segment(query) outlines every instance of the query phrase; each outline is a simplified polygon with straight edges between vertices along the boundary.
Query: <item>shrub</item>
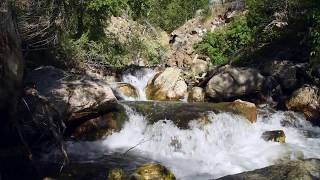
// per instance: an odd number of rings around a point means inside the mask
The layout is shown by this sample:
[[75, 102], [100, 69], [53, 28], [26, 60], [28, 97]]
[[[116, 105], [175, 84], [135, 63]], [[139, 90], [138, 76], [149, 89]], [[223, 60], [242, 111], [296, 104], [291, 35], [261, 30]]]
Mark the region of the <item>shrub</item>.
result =
[[196, 45], [195, 44], [195, 48], [198, 52], [209, 56], [214, 64], [226, 64], [230, 60], [240, 51], [247, 46], [253, 42], [253, 30], [248, 27], [247, 21], [246, 17], [242, 16], [238, 16], [227, 26], [220, 29], [214, 32], [209, 33], [204, 37], [203, 41]]

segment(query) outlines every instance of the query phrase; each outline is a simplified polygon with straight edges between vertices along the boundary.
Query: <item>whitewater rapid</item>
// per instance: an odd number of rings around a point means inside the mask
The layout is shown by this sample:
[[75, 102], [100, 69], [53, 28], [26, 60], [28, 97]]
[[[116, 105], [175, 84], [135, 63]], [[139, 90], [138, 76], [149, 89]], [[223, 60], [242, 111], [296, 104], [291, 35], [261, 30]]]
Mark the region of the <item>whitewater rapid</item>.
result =
[[[300, 115], [292, 112], [282, 112], [270, 113], [259, 115], [257, 123], [252, 124], [242, 117], [227, 113], [222, 113], [218, 114], [210, 113], [209, 117], [210, 123], [205, 124], [195, 121], [189, 122], [190, 129], [185, 130], [179, 129], [171, 120], [165, 120], [149, 125], [145, 117], [127, 108], [129, 120], [121, 131], [110, 136], [98, 143], [100, 148], [119, 153], [131, 153], [143, 157], [147, 157], [168, 167], [172, 170], [178, 179], [210, 179], [265, 167], [274, 164], [283, 160], [288, 160], [312, 158], [320, 158], [320, 128], [314, 127]], [[261, 137], [262, 132], [272, 130], [283, 130], [286, 135], [286, 144], [281, 144], [274, 142], [266, 142]]]

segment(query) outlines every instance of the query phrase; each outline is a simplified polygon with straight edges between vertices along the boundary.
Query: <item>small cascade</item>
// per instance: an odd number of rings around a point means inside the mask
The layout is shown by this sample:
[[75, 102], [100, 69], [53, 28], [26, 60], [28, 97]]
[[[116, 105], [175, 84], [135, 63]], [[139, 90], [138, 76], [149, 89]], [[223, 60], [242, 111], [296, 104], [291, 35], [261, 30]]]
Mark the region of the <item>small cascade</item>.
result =
[[[263, 115], [259, 115], [257, 124], [250, 124], [247, 120], [242, 117], [228, 113], [211, 113], [208, 115], [209, 123], [204, 123], [197, 121], [191, 121], [189, 124], [190, 129], [179, 129], [172, 121], [164, 119], [153, 124], [149, 124], [145, 117], [127, 107], [127, 116], [131, 119], [126, 123], [121, 131], [106, 138], [102, 143], [105, 148], [118, 153], [127, 153], [128, 149], [131, 149], [129, 153], [152, 159], [165, 165], [172, 169], [178, 179], [210, 179], [265, 167], [276, 163], [281, 160], [285, 160], [307, 158], [320, 158], [320, 128], [314, 127], [301, 116], [292, 112], [275, 112], [267, 116]], [[261, 137], [262, 133], [270, 130], [283, 130], [286, 135], [286, 144], [281, 144], [274, 142], [266, 142]], [[309, 136], [305, 135], [307, 131]]]
[[[147, 101], [147, 98], [145, 92], [145, 88], [147, 85], [149, 80], [155, 75], [156, 71], [150, 68], [139, 68], [141, 69], [137, 69], [125, 72], [124, 73], [122, 76], [122, 82], [119, 83], [126, 83], [135, 88], [135, 89], [137, 93], [137, 97], [131, 97], [127, 96], [120, 92], [118, 92], [122, 99], [128, 101]], [[116, 87], [118, 85], [116, 84], [112, 86]]]

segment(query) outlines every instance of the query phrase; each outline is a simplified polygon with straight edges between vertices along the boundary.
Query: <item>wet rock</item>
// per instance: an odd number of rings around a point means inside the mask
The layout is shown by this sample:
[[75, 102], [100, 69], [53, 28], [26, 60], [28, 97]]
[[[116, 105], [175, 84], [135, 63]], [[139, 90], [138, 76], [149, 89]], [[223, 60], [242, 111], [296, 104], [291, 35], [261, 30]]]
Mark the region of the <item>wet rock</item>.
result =
[[139, 113], [145, 116], [151, 125], [152, 124], [162, 120], [167, 119], [172, 120], [175, 125], [182, 129], [189, 129], [189, 121], [195, 120], [207, 122], [208, 113], [212, 112], [216, 113], [227, 112], [233, 113], [247, 118], [250, 123], [256, 122], [256, 116], [257, 112], [254, 104], [246, 102], [242, 103], [237, 102], [211, 103], [204, 103], [200, 102], [196, 103], [172, 102], [157, 102], [148, 101], [144, 102], [121, 102]]
[[118, 83], [116, 86], [116, 91], [120, 93], [125, 96], [130, 97], [137, 98], [139, 95], [136, 89], [133, 85], [126, 83]]
[[219, 180], [258, 180], [256, 179], [263, 180], [271, 180], [269, 179], [276, 180], [312, 180], [319, 179], [320, 177], [320, 160], [318, 159], [306, 159], [308, 160], [296, 161], [292, 161], [286, 162], [279, 164], [256, 170], [242, 173], [234, 175], [224, 176], [226, 177], [219, 178]]
[[109, 108], [110, 103], [117, 101], [109, 85], [102, 81], [97, 79], [91, 78], [88, 76], [83, 76], [68, 73], [64, 71], [50, 66], [45, 67], [40, 67], [32, 71], [26, 78], [26, 82], [33, 82], [40, 94], [46, 97], [59, 113], [62, 117], [66, 117], [66, 120], [80, 119], [93, 114], [94, 113], [102, 112]]
[[74, 138], [78, 140], [90, 141], [94, 141], [110, 135], [115, 132], [120, 131], [127, 117], [125, 113], [125, 110], [120, 107], [119, 105], [114, 105], [116, 106], [114, 110], [113, 111], [93, 119], [87, 121], [81, 124], [73, 129], [69, 129], [69, 131], [73, 131], [72, 132], [71, 136]]
[[236, 100], [229, 105], [231, 109], [235, 109], [233, 110], [239, 113], [248, 119], [251, 123], [255, 123], [257, 120], [257, 108], [255, 104], [250, 102], [240, 100]]
[[224, 99], [233, 98], [256, 93], [261, 91], [264, 82], [264, 78], [256, 69], [248, 68], [238, 68], [230, 66], [224, 66], [214, 74], [209, 81], [206, 86], [206, 91], [207, 95], [213, 99]]
[[306, 118], [314, 123], [319, 124], [320, 122], [320, 91], [318, 87], [314, 86], [306, 86], [299, 89], [294, 92], [289, 100], [286, 104], [286, 105], [289, 110], [302, 111]]
[[177, 100], [183, 98], [187, 92], [187, 85], [182, 77], [182, 74], [180, 69], [171, 67], [164, 70], [164, 71], [157, 74], [149, 81], [147, 86], [146, 89], [146, 94], [148, 99], [155, 100]]
[[109, 171], [108, 174], [108, 180], [125, 180], [125, 174], [123, 170], [121, 169], [113, 169]]
[[188, 100], [190, 102], [204, 102], [205, 97], [205, 93], [203, 88], [199, 87], [193, 87], [189, 93]]
[[285, 143], [285, 139], [286, 137], [284, 131], [280, 130], [276, 130], [274, 131], [267, 131], [263, 133], [261, 137], [266, 141], [271, 141], [278, 142], [282, 144]]
[[132, 176], [131, 179], [134, 180], [174, 180], [176, 179], [174, 175], [170, 170], [163, 166], [159, 164], [146, 164], [141, 167], [138, 168]]

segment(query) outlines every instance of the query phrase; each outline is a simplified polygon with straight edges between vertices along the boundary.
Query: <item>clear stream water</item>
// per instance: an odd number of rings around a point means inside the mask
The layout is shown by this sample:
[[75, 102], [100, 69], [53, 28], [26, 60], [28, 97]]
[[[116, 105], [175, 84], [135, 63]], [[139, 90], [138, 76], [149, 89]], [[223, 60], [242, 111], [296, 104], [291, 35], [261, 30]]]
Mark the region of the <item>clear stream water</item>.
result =
[[[71, 157], [76, 157], [77, 161], [83, 163], [89, 162], [99, 164], [102, 166], [110, 166], [110, 160], [112, 167], [122, 166], [126, 171], [130, 171], [140, 164], [151, 161], [159, 162], [171, 169], [178, 179], [194, 180], [197, 179], [209, 179], [218, 178], [223, 176], [261, 168], [278, 163], [283, 160], [290, 160], [312, 158], [320, 158], [320, 127], [314, 127], [299, 114], [292, 112], [273, 112], [269, 111], [265, 108], [261, 109], [259, 113], [257, 123], [252, 124], [242, 117], [228, 113], [222, 113], [216, 114], [212, 112], [208, 115], [210, 122], [205, 124], [195, 120], [189, 123], [189, 129], [180, 129], [169, 119], [165, 119], [153, 124], [148, 124], [148, 120], [142, 115], [134, 111], [130, 107], [126, 107], [126, 112], [129, 118], [122, 130], [107, 137], [105, 139], [93, 142], [68, 142], [67, 149]], [[132, 84], [137, 88], [140, 95], [140, 100], [146, 100], [144, 93], [144, 89], [149, 79], [153, 76], [155, 72], [151, 70], [145, 71], [138, 76], [128, 74], [123, 77], [123, 81]], [[274, 142], [266, 142], [261, 137], [262, 133], [270, 130], [283, 130], [286, 135], [286, 144], [281, 144]], [[130, 101], [130, 98], [123, 98]]]

